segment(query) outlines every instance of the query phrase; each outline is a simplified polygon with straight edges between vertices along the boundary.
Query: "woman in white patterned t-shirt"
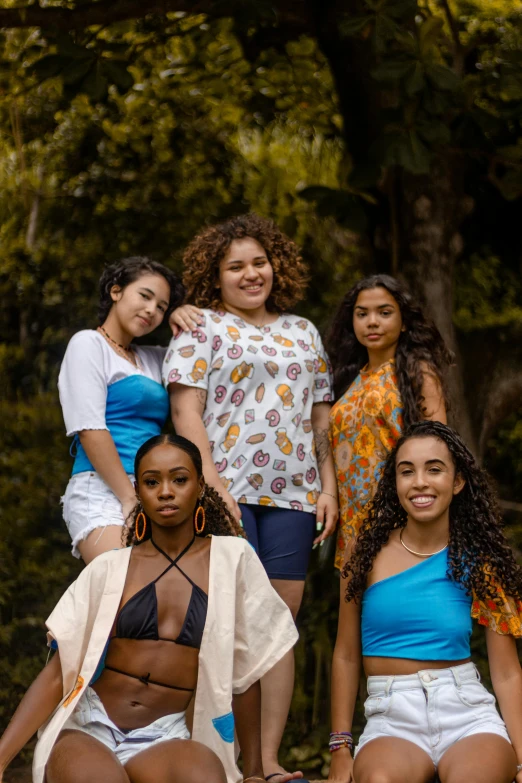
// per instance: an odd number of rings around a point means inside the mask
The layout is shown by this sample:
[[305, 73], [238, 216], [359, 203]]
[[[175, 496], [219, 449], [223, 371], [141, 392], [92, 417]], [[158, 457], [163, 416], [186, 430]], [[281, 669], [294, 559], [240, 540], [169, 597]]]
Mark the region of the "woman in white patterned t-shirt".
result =
[[[176, 311], [175, 322], [189, 328], [172, 339], [164, 363], [163, 380], [169, 391], [173, 422], [177, 432], [195, 442], [203, 454], [205, 481], [219, 491], [237, 520], [241, 517], [249, 540], [254, 545], [275, 588], [296, 617], [301, 602], [311, 548], [334, 531], [338, 515], [336, 479], [328, 437], [328, 416], [332, 394], [328, 361], [317, 329], [308, 320], [287, 312], [304, 296], [307, 272], [296, 245], [270, 221], [254, 215], [245, 215], [206, 229], [190, 244], [184, 256], [184, 279], [188, 301], [202, 310], [187, 308]], [[278, 763], [278, 750], [287, 717], [293, 689], [293, 656], [291, 652], [262, 680], [262, 741], [265, 773], [276, 783], [302, 776], [285, 772]]]

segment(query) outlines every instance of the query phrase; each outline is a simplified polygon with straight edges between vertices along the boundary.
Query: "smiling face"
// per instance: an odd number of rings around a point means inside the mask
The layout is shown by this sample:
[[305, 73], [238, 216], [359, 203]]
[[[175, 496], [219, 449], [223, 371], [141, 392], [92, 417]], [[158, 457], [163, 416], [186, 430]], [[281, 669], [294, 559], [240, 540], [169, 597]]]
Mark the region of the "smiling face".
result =
[[465, 483], [460, 475], [456, 475], [454, 463], [448, 448], [442, 440], [432, 436], [408, 439], [399, 449], [396, 458], [396, 486], [400, 503], [407, 513], [409, 518], [417, 522], [431, 525], [439, 521], [449, 522], [449, 508], [454, 496], [461, 491]]
[[192, 526], [195, 508], [204, 486], [203, 478], [198, 476], [196, 469], [190, 457], [185, 451], [170, 444], [161, 444], [150, 450], [140, 461], [137, 479], [137, 492], [146, 515], [155, 524], [163, 528], [178, 527], [185, 524]]
[[161, 275], [145, 273], [122, 289], [118, 286], [113, 286], [111, 293], [113, 304], [105, 324], [109, 333], [112, 325], [131, 339], [148, 334], [160, 325], [169, 306], [170, 290], [168, 282]]
[[222, 301], [226, 308], [232, 311], [253, 311], [263, 309], [272, 289], [273, 281], [273, 269], [262, 246], [254, 238], [234, 239], [220, 265], [219, 276]]
[[359, 343], [367, 348], [369, 352], [377, 352], [385, 354], [384, 359], [394, 357], [401, 332], [403, 328], [403, 321], [398, 303], [389, 291], [382, 287], [378, 287], [361, 291], [358, 296], [353, 310], [353, 326], [355, 335]]

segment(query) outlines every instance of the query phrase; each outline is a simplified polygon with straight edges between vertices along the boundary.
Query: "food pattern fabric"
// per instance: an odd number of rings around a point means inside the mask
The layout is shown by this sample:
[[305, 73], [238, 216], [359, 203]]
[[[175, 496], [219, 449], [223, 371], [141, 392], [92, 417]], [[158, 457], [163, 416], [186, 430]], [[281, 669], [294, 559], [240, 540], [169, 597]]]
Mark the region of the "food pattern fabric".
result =
[[171, 340], [163, 367], [164, 386], [174, 383], [205, 390], [207, 395], [203, 417], [216, 467], [225, 487], [240, 503], [265, 505], [314, 512], [321, 486], [315, 453], [312, 426], [312, 404], [332, 401], [331, 375], [328, 360], [317, 329], [307, 319], [283, 313], [272, 324], [257, 327], [230, 313], [204, 309], [202, 324], [190, 333], [182, 332]]

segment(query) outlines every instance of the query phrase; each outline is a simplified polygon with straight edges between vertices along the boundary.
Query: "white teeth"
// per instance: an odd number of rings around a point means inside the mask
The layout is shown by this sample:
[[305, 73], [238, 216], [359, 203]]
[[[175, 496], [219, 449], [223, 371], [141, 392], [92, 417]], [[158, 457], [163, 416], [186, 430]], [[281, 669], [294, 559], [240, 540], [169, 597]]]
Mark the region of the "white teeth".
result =
[[417, 496], [413, 498], [412, 497], [412, 502], [418, 505], [427, 505], [431, 503], [434, 499], [432, 496]]

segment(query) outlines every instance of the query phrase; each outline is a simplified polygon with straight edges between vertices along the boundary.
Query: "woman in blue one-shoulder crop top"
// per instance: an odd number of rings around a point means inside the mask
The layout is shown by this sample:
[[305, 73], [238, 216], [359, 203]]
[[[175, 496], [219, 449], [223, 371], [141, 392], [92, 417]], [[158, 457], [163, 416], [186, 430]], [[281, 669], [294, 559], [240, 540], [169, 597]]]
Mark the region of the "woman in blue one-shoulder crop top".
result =
[[[391, 453], [352, 554], [342, 572], [339, 623], [332, 672], [332, 761], [329, 780], [338, 783], [430, 783], [436, 779], [443, 783], [522, 783], [522, 676], [514, 636], [521, 636], [522, 573], [503, 535], [496, 501], [487, 479], [458, 434], [440, 422], [427, 421], [411, 425]], [[470, 655], [472, 616], [487, 626], [486, 637], [491, 677], [504, 721], [496, 710], [494, 697], [483, 687]], [[361, 657], [368, 680], [365, 713], [367, 722], [354, 754], [351, 727], [359, 680]]]
[[184, 289], [177, 276], [162, 264], [143, 257], [132, 257], [108, 266], [100, 279], [99, 327], [95, 330], [84, 330], [75, 334], [69, 343], [61, 368], [58, 385], [67, 434], [73, 436], [74, 462], [72, 474], [63, 499], [63, 513], [72, 541], [72, 554], [88, 563], [98, 554], [121, 546], [122, 527], [135, 502], [133, 467], [134, 458], [140, 445], [161, 431], [169, 411], [169, 400], [161, 382], [161, 370], [165, 348], [133, 345], [132, 339], [150, 334], [182, 300]]

